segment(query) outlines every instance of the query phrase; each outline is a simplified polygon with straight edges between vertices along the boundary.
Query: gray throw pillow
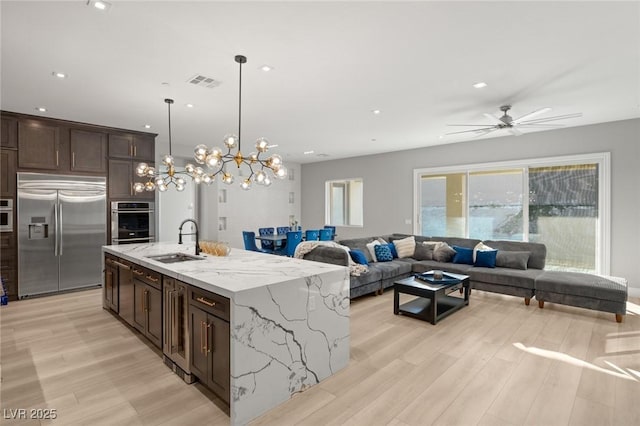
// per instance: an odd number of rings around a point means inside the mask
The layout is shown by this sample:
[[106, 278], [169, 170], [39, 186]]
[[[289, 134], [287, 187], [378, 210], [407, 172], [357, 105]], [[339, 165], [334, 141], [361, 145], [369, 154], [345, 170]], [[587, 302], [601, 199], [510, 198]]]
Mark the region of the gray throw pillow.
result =
[[413, 258], [417, 260], [433, 260], [434, 249], [433, 245], [426, 245], [421, 243], [417, 243], [414, 251]]
[[433, 260], [440, 262], [450, 262], [457, 252], [446, 243], [442, 243], [435, 248], [433, 254]]
[[514, 269], [527, 270], [528, 260], [532, 252], [526, 251], [508, 251], [498, 250], [496, 257], [496, 267], [501, 267]]

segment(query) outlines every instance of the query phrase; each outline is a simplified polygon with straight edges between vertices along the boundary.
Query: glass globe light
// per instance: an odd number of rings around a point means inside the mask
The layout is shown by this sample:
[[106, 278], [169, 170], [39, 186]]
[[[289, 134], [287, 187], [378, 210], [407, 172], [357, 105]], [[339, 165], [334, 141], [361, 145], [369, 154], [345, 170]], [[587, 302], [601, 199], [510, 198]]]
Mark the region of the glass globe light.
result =
[[238, 136], [234, 134], [228, 134], [224, 136], [223, 142], [227, 148], [231, 149], [237, 145], [238, 140]]
[[279, 167], [275, 173], [274, 172], [276, 178], [281, 179], [285, 179], [287, 176], [287, 171], [286, 167], [282, 166], [283, 167]]
[[249, 190], [251, 186], [251, 183], [249, 179], [245, 179], [240, 185], [241, 189], [245, 190]]
[[281, 156], [277, 154], [274, 154], [269, 158], [271, 166], [277, 165], [281, 165], [283, 164]]
[[144, 188], [145, 190], [150, 192], [155, 190], [155, 184], [152, 182], [147, 182], [144, 184]]
[[204, 170], [200, 167], [196, 167], [194, 171], [194, 173], [198, 176], [200, 176], [204, 174]]
[[145, 187], [144, 183], [136, 182], [133, 187], [135, 191], [135, 192], [140, 193], [144, 191]]
[[207, 153], [207, 149], [206, 145], [200, 144], [195, 147], [194, 152], [194, 157], [197, 163], [202, 164], [206, 161], [205, 160]]
[[174, 162], [174, 160], [172, 156], [168, 154], [165, 154], [162, 159], [162, 163], [168, 166], [172, 165]]
[[184, 185], [177, 184], [176, 186], [176, 190], [180, 192], [184, 191], [185, 187]]
[[212, 179], [210, 175], [204, 175], [203, 180], [204, 183], [209, 184], [212, 182]]
[[148, 177], [153, 177], [155, 174], [155, 168], [153, 167], [149, 167], [146, 169], [146, 173]]
[[223, 175], [222, 181], [226, 184], [230, 185], [231, 184], [232, 184], [234, 179], [233, 175], [230, 174], [225, 172]]
[[258, 161], [258, 156], [259, 154], [255, 152], [251, 152], [248, 157], [249, 161], [253, 163]]
[[168, 188], [166, 184], [162, 183], [161, 182], [158, 186], [158, 190], [162, 192], [168, 191], [167, 190]]
[[164, 183], [164, 179], [160, 176], [155, 179], [155, 184], [159, 186]]
[[217, 166], [218, 165], [220, 160], [219, 157], [213, 154], [208, 154], [206, 157], [205, 161], [207, 165], [207, 166], [212, 168]]
[[265, 172], [261, 170], [260, 170], [254, 174], [254, 179], [257, 184], [263, 184], [265, 179], [267, 176]]
[[268, 149], [269, 142], [266, 138], [260, 137], [262, 138], [258, 138], [255, 145], [256, 149], [260, 152], [266, 152]]
[[139, 163], [136, 169], [136, 174], [141, 177], [144, 177], [146, 174], [146, 170], [148, 167], [149, 166], [145, 163]]
[[270, 178], [268, 177], [270, 176], [266, 176], [263, 182], [263, 185], [268, 187], [269, 186], [273, 183], [272, 182]]
[[185, 167], [185, 170], [189, 173], [193, 173], [195, 169], [195, 166], [193, 164], [189, 163], [187, 163]]
[[176, 180], [176, 184], [183, 185], [185, 184], [185, 180], [181, 177], [178, 177]]
[[196, 175], [194, 178], [194, 182], [197, 184], [200, 184], [202, 181], [202, 177], [200, 175]]

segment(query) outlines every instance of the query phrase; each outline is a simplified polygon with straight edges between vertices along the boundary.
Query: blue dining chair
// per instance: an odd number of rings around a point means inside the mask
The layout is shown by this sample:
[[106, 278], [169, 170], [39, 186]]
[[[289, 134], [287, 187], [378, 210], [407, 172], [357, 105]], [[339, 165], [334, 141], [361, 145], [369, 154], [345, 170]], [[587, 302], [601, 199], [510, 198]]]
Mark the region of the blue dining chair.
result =
[[324, 229], [319, 230], [319, 240], [322, 241], [329, 241], [333, 239], [333, 234], [331, 230], [326, 228]]
[[[272, 251], [274, 250], [274, 243], [273, 241], [269, 241], [261, 240], [261, 245], [262, 249]], [[258, 229], [259, 233], [260, 236], [267, 235], [274, 235], [274, 231], [275, 231], [273, 227], [269, 228], [260, 228]]]
[[313, 241], [318, 240], [319, 236], [319, 230], [306, 230], [305, 233], [305, 240], [308, 241]]
[[286, 245], [284, 249], [286, 256], [293, 257], [295, 250], [297, 246], [302, 240], [302, 231], [288, 231], [287, 234], [287, 240]]
[[246, 250], [260, 252], [267, 253], [267, 251], [258, 248], [255, 242], [255, 232], [249, 231], [243, 231], [243, 238], [245, 249]]
[[336, 235], [336, 227], [334, 226], [326, 225], [325, 224], [324, 229], [330, 229], [331, 231], [331, 240], [334, 240]]
[[291, 231], [291, 228], [288, 226], [284, 226], [286, 227], [277, 227], [277, 233], [278, 235], [282, 234], [286, 234], [287, 232]]

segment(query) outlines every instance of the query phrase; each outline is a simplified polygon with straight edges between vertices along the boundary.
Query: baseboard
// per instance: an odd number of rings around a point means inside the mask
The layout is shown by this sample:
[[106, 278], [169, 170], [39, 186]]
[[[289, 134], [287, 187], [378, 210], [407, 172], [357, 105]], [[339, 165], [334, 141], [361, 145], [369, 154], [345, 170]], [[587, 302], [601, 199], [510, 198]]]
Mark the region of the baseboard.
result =
[[640, 297], [640, 288], [638, 288], [628, 287], [628, 296], [631, 297]]

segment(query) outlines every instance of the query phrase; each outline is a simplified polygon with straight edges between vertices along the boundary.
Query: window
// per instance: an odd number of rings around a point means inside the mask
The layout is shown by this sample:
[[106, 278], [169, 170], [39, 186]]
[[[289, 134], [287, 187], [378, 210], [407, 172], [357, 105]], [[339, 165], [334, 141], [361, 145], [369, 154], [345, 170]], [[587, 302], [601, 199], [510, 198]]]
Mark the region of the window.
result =
[[483, 240], [492, 239], [541, 242], [547, 247], [546, 269], [567, 270], [605, 274], [609, 273], [609, 154], [600, 153], [580, 156], [536, 159], [497, 163], [415, 170], [417, 188], [415, 205], [419, 207], [416, 215], [418, 222], [415, 232], [422, 235], [466, 237]]
[[363, 181], [359, 178], [354, 179], [327, 181], [325, 193], [326, 195], [326, 220], [327, 225], [340, 226], [363, 226]]

